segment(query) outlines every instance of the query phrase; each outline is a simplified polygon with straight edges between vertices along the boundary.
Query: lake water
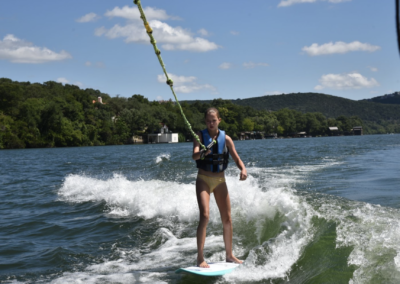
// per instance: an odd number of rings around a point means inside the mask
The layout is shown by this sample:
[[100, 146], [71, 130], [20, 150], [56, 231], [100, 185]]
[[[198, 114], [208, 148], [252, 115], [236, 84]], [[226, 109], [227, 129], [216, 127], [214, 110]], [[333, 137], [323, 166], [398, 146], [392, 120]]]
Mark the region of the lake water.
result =
[[[239, 183], [239, 171], [232, 162], [226, 173], [231, 200], [234, 232], [234, 253], [246, 263], [227, 276], [206, 278], [173, 273], [178, 267], [194, 265], [196, 258], [196, 232], [198, 213], [195, 192], [196, 169], [191, 157], [192, 145], [188, 143], [170, 144], [46, 149], [0, 150], [0, 283], [7, 283], [400, 283], [400, 135], [377, 135], [371, 136], [235, 141], [235, 145], [248, 170], [249, 179]], [[205, 258], [210, 261], [224, 260], [224, 246], [218, 210], [212, 197], [210, 219], [205, 247]]]

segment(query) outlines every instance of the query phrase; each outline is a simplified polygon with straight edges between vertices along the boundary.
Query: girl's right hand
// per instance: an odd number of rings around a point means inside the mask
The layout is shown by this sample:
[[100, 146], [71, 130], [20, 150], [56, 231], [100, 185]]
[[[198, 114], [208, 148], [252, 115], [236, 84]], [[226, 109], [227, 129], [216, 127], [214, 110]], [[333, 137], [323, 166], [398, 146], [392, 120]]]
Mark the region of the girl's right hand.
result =
[[245, 180], [247, 179], [247, 173], [246, 169], [243, 169], [240, 174], [240, 180], [244, 181]]
[[200, 157], [201, 159], [210, 154], [211, 152], [211, 150], [207, 150], [206, 153], [204, 149], [200, 151]]

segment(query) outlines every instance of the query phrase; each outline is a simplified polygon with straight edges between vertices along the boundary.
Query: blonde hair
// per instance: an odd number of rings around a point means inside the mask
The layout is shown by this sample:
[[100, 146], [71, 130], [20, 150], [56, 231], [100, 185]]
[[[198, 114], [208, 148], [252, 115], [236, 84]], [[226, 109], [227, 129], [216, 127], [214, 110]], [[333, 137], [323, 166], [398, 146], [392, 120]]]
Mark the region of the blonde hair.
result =
[[205, 119], [209, 113], [216, 113], [217, 117], [220, 118], [219, 112], [217, 108], [213, 107], [208, 108], [205, 112], [204, 117]]

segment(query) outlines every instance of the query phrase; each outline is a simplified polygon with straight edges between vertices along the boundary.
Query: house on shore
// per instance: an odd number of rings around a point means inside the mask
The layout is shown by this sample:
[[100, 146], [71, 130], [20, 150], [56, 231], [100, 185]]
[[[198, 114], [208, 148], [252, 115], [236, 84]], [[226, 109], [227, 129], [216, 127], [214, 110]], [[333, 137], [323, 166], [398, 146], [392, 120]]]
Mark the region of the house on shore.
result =
[[238, 140], [253, 140], [255, 139], [254, 136], [253, 132], [248, 131], [246, 132], [242, 132], [238, 133]]
[[353, 135], [363, 135], [363, 131], [362, 126], [357, 126], [353, 127], [352, 131], [353, 133]]
[[169, 131], [167, 126], [164, 123], [161, 128], [159, 133], [149, 134], [147, 136], [147, 143], [177, 143], [179, 142], [178, 137], [178, 133], [173, 133]]
[[255, 131], [245, 131], [247, 132], [243, 132], [237, 133], [238, 140], [251, 140], [260, 139], [264, 139], [265, 132]]
[[298, 132], [296, 138], [306, 138], [307, 137], [307, 133], [303, 131], [304, 132]]
[[338, 127], [329, 127], [329, 136], [337, 136], [339, 135], [339, 131]]
[[131, 142], [134, 144], [142, 144], [143, 142], [143, 137], [138, 135], [133, 135], [131, 139]]
[[277, 133], [270, 133], [268, 134], [267, 134], [263, 137], [266, 139], [277, 139], [278, 137]]
[[[287, 138], [306, 138], [308, 137], [306, 132], [302, 131], [303, 132], [295, 132], [287, 133]], [[309, 137], [311, 137], [310, 135]]]

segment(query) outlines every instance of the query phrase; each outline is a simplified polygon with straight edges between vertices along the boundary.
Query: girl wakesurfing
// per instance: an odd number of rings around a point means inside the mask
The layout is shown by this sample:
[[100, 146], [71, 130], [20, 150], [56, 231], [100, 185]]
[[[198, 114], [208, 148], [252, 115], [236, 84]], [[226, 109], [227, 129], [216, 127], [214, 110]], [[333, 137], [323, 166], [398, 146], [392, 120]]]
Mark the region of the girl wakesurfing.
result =
[[[192, 159], [196, 160], [198, 171], [196, 182], [196, 192], [200, 215], [199, 224], [197, 230], [197, 247], [198, 251], [197, 262], [197, 266], [204, 268], [210, 268], [205, 260], [203, 253], [206, 235], [206, 229], [209, 219], [209, 204], [211, 192], [213, 193], [219, 210], [223, 227], [223, 237], [225, 245], [226, 255], [226, 262], [243, 263], [233, 255], [232, 248], [232, 239], [233, 231], [231, 215], [231, 207], [229, 195], [225, 179], [224, 172], [228, 164], [229, 155], [231, 155], [234, 161], [240, 170], [240, 180], [246, 180], [247, 176], [247, 171], [236, 150], [232, 139], [217, 127], [221, 121], [219, 111], [215, 108], [208, 108], [205, 113], [205, 121], [207, 128], [198, 133], [203, 144], [212, 146], [205, 150], [200, 150], [201, 147], [199, 142], [194, 139]], [[216, 143], [212, 144], [214, 140]]]

